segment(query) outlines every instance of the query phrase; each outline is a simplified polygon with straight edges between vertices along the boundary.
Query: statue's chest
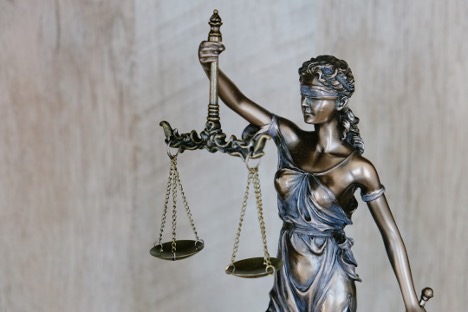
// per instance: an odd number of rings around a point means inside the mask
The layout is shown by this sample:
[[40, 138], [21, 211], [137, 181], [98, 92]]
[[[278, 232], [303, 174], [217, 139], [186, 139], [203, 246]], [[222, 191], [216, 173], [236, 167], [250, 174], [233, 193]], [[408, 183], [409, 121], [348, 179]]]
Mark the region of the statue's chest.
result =
[[336, 199], [333, 193], [316, 177], [312, 174], [288, 168], [282, 168], [276, 172], [274, 184], [275, 184], [275, 188], [280, 198], [287, 201], [294, 202], [300, 202], [301, 200], [306, 198], [311, 200], [317, 208], [325, 209], [336, 202]]

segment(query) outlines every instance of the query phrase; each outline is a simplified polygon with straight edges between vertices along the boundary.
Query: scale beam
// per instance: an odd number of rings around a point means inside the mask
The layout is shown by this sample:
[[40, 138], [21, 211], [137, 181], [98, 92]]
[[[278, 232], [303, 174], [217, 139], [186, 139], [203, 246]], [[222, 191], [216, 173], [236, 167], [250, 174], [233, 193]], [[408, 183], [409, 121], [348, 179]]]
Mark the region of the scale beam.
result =
[[256, 159], [262, 157], [264, 154], [263, 150], [266, 142], [270, 137], [265, 134], [249, 139], [241, 140], [232, 135], [226, 142], [227, 135], [221, 129], [214, 126], [208, 121], [206, 128], [199, 134], [194, 130], [188, 133], [179, 134], [177, 129], [173, 129], [167, 121], [163, 121], [159, 124], [163, 127], [166, 138], [165, 141], [168, 146], [175, 148], [180, 152], [187, 150], [205, 149], [213, 153], [218, 151], [224, 153], [234, 156], [240, 157], [244, 160], [249, 159]]

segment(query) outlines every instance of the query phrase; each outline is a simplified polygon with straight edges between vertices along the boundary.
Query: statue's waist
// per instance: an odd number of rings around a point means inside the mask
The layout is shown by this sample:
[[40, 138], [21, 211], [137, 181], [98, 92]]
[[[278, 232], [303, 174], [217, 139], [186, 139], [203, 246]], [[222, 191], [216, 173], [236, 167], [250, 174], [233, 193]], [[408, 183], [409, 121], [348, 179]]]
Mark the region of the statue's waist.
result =
[[294, 223], [290, 222], [283, 222], [283, 230], [291, 231], [305, 235], [317, 237], [326, 237], [326, 238], [330, 237], [334, 239], [336, 243], [341, 244], [345, 242], [347, 238], [345, 233], [342, 228], [332, 229], [321, 230], [316, 228], [312, 226], [307, 226]]

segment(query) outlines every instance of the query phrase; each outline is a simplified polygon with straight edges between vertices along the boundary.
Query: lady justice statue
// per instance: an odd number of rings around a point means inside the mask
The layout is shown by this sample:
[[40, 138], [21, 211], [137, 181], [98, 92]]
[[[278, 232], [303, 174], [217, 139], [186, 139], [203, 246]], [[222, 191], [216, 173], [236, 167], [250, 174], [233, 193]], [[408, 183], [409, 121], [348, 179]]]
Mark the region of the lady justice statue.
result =
[[[222, 71], [218, 72], [218, 94], [226, 105], [254, 126], [274, 139], [278, 150], [278, 168], [274, 182], [278, 197], [279, 216], [284, 223], [280, 236], [278, 253], [284, 263], [283, 267], [276, 271], [274, 285], [270, 293], [270, 303], [267, 311], [274, 312], [296, 311], [301, 312], [355, 312], [357, 307], [355, 281], [361, 281], [355, 271], [356, 263], [351, 250], [353, 242], [344, 232], [345, 225], [351, 224], [351, 217], [358, 204], [353, 194], [359, 189], [363, 200], [367, 205], [382, 235], [386, 250], [400, 287], [406, 311], [419, 312], [425, 311], [423, 306], [426, 300], [419, 302], [415, 290], [406, 249], [385, 197], [384, 188], [372, 163], [362, 156], [364, 145], [357, 126], [359, 120], [347, 105], [355, 89], [353, 75], [347, 63], [332, 56], [322, 55], [305, 62], [299, 69], [301, 101], [300, 105], [305, 123], [315, 125], [315, 131], [305, 131], [288, 119], [278, 116], [246, 97]], [[225, 49], [220, 42], [203, 41], [199, 49], [199, 60], [206, 73], [210, 72], [210, 63], [217, 62], [219, 54]]]

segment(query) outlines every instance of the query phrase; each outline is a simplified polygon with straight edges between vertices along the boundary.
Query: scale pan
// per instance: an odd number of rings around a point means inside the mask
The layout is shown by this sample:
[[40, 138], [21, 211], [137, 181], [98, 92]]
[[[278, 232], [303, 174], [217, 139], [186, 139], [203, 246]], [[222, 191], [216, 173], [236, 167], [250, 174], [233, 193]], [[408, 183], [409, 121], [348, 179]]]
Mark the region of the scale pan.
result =
[[281, 260], [277, 258], [270, 258], [271, 263], [271, 267], [267, 270], [266, 266], [265, 266], [263, 257], [256, 257], [237, 261], [230, 265], [226, 269], [226, 273], [232, 275], [245, 278], [253, 278], [262, 277], [274, 274], [274, 272], [280, 269], [283, 264]]
[[196, 254], [204, 248], [204, 242], [201, 240], [196, 241], [194, 240], [176, 240], [176, 251], [174, 254], [172, 251], [172, 241], [161, 244], [155, 246], [150, 250], [150, 254], [155, 257], [165, 260], [172, 260], [172, 261], [184, 259]]

